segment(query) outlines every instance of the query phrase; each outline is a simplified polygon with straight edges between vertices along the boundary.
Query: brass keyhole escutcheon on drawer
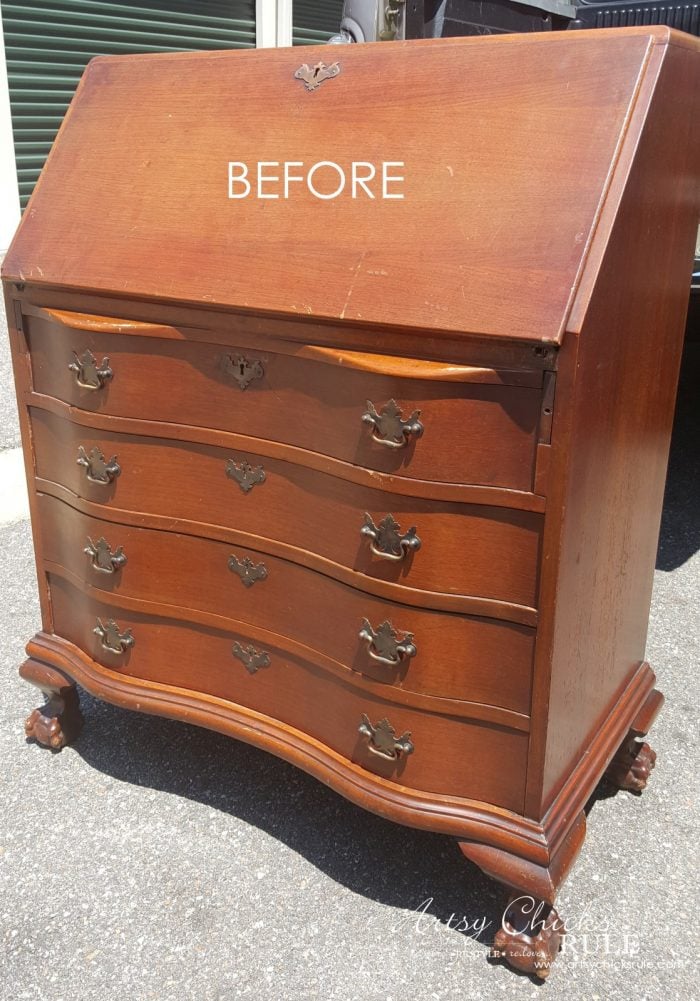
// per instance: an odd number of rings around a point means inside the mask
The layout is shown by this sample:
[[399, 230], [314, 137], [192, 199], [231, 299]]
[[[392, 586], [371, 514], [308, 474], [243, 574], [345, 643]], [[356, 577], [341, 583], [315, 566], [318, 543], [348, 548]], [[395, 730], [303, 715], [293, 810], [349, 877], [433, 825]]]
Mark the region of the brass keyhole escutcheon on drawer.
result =
[[402, 534], [400, 526], [391, 514], [387, 514], [377, 526], [370, 514], [365, 512], [363, 525], [360, 530], [361, 534], [370, 539], [370, 550], [377, 557], [393, 561], [401, 561], [411, 552], [419, 550], [422, 544], [414, 525]]
[[394, 399], [390, 399], [378, 412], [371, 400], [367, 402], [367, 409], [362, 416], [361, 420], [372, 427], [372, 439], [378, 443], [390, 448], [405, 448], [411, 439], [421, 437], [424, 431], [424, 426], [419, 419], [421, 411], [416, 409], [407, 419], [403, 419], [401, 410]]
[[256, 484], [261, 484], [265, 482], [266, 476], [264, 469], [261, 465], [253, 467], [246, 460], [236, 463], [234, 459], [228, 459], [226, 466], [226, 476], [236, 482], [242, 491], [246, 494], [250, 492]]
[[266, 651], [258, 650], [251, 644], [244, 647], [237, 641], [232, 645], [232, 652], [235, 657], [241, 661], [246, 669], [251, 675], [256, 673], [260, 669], [270, 666], [271, 662], [270, 656]]
[[84, 468], [87, 479], [91, 482], [103, 485], [109, 485], [121, 472], [121, 468], [118, 464], [116, 454], [107, 461], [101, 450], [95, 445], [88, 454], [83, 446], [79, 445], [78, 452], [77, 464]]
[[247, 588], [251, 588], [255, 582], [267, 579], [268, 571], [264, 563], [255, 564], [248, 556], [241, 561], [234, 553], [229, 557], [228, 564], [229, 569], [238, 576], [242, 583]]
[[96, 543], [88, 536], [87, 546], [83, 550], [86, 555], [90, 556], [92, 566], [98, 573], [113, 574], [127, 563], [127, 558], [122, 546], [118, 546], [113, 553], [111, 548], [104, 536], [100, 537]]
[[390, 666], [395, 666], [416, 656], [418, 650], [413, 642], [413, 634], [406, 632], [400, 637], [398, 632], [388, 620], [381, 623], [375, 631], [368, 619], [364, 619], [362, 627], [359, 633], [359, 638], [366, 643], [367, 651], [371, 659], [379, 663]]
[[68, 364], [69, 370], [75, 374], [76, 384], [81, 388], [94, 391], [102, 389], [108, 381], [112, 379], [114, 374], [109, 363], [109, 358], [105, 356], [99, 366], [97, 360], [90, 350], [86, 349], [80, 357], [74, 350], [74, 360]]
[[98, 617], [97, 623], [92, 632], [99, 637], [103, 649], [112, 653], [123, 654], [135, 645], [135, 639], [130, 628], [128, 628], [122, 633], [114, 619], [109, 619], [105, 625]]
[[411, 733], [407, 731], [401, 736], [397, 738], [395, 730], [386, 718], [373, 725], [367, 715], [363, 713], [358, 729], [359, 733], [368, 739], [368, 748], [371, 753], [388, 760], [396, 760], [402, 755], [407, 756], [413, 753], [415, 747], [410, 739]]
[[245, 390], [252, 382], [264, 378], [264, 368], [262, 362], [258, 359], [250, 359], [242, 355], [224, 355], [221, 361], [221, 365], [225, 374], [233, 379], [241, 390]]

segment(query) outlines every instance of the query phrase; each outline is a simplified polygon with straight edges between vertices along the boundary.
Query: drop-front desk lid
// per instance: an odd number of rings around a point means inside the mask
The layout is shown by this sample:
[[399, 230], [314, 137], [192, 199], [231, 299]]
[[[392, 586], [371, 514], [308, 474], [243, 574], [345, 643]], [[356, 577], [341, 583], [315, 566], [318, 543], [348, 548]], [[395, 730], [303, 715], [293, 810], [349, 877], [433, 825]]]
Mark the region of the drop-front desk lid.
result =
[[696, 41], [659, 27], [618, 30], [241, 51], [99, 57], [87, 68], [2, 270], [6, 278], [57, 287], [253, 311], [549, 342], [561, 340], [576, 288], [590, 279], [591, 247], [605, 223], [606, 200], [618, 198], [653, 87], [654, 48]]

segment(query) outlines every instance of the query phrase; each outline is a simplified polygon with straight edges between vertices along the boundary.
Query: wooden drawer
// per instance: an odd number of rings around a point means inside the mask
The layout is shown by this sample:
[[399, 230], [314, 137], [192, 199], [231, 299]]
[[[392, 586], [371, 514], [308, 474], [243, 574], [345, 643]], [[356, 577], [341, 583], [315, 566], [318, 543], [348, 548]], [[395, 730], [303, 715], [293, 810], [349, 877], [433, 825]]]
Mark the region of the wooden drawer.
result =
[[[233, 454], [221, 448], [167, 440], [97, 432], [33, 407], [32, 418], [37, 476], [63, 485], [83, 499], [130, 512], [155, 513], [175, 529], [180, 518], [193, 523], [193, 534], [208, 534], [202, 524], [226, 526], [241, 534], [241, 544], [268, 551], [273, 544], [291, 558], [337, 577], [339, 568], [406, 587], [444, 594], [470, 595], [533, 608], [536, 599], [537, 565], [542, 516], [536, 512], [434, 501], [379, 491], [295, 464], [250, 454]], [[415, 527], [421, 546], [398, 562], [375, 556], [370, 549], [371, 539], [362, 533], [367, 511], [377, 527], [390, 512], [405, 533]], [[122, 472], [110, 484], [92, 483], [77, 461], [80, 448], [88, 455], [98, 448], [108, 461], [114, 455]], [[229, 461], [264, 467], [265, 479], [246, 492], [226, 473]]]
[[[87, 331], [51, 318], [46, 314], [25, 318], [35, 390], [84, 409], [113, 415], [220, 429], [301, 447], [369, 468], [418, 479], [489, 485], [531, 491], [543, 373], [494, 370], [298, 346], [295, 355], [174, 339], [175, 329], [170, 338], [143, 336], [149, 325], [103, 320], [109, 328], [135, 331], [128, 335], [100, 331], [97, 319]], [[378, 414], [392, 398], [399, 405], [404, 420], [418, 410], [424, 430], [420, 437], [410, 436], [406, 447], [393, 447], [375, 441], [373, 427], [362, 419], [370, 400]], [[70, 370], [89, 351], [100, 367], [106, 357], [113, 375], [96, 391], [79, 387], [78, 378], [95, 381], [96, 376]], [[244, 375], [256, 375], [243, 391], [225, 368], [237, 359], [247, 359], [253, 368]], [[88, 318], [78, 316], [76, 324], [85, 324]], [[240, 379], [241, 360], [235, 370]]]
[[[67, 569], [80, 583], [112, 593], [221, 616], [290, 637], [335, 663], [393, 688], [432, 697], [481, 703], [529, 715], [535, 629], [494, 619], [432, 611], [385, 601], [294, 563], [246, 548], [181, 534], [146, 529], [90, 518], [49, 495], [38, 495], [45, 559]], [[366, 620], [375, 631], [389, 620], [404, 650], [382, 647], [381, 638], [373, 642], [359, 637]], [[84, 550], [104, 538], [117, 558], [102, 560]], [[371, 654], [396, 661], [395, 665], [378, 661]], [[229, 567], [232, 555], [238, 572]]]
[[[55, 633], [71, 641], [99, 663], [125, 675], [214, 696], [260, 712], [316, 738], [339, 753], [374, 772], [410, 788], [461, 798], [481, 800], [512, 810], [522, 810], [528, 734], [503, 727], [461, 719], [397, 705], [365, 691], [359, 675], [346, 681], [285, 650], [283, 640], [255, 645], [260, 655], [265, 654], [270, 662], [251, 673], [232, 652], [235, 643], [246, 649], [252, 641], [244, 631], [220, 630], [122, 609], [93, 600], [55, 575], [50, 580]], [[409, 732], [415, 751], [390, 762], [368, 751], [368, 740], [357, 731], [365, 713], [372, 725], [387, 717], [399, 737]], [[122, 654], [106, 651], [94, 629], [99, 619], [103, 626], [114, 620], [123, 636], [130, 630], [135, 643]]]

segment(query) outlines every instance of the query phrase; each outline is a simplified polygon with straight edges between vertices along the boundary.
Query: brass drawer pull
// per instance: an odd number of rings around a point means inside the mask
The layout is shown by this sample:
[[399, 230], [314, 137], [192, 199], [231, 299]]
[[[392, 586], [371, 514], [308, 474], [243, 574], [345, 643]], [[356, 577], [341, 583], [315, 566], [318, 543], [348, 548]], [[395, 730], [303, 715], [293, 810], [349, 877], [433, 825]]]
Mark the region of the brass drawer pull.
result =
[[232, 647], [232, 652], [234, 656], [242, 662], [246, 669], [251, 675], [256, 673], [260, 669], [270, 666], [271, 661], [269, 655], [266, 651], [258, 650], [251, 644], [244, 648], [237, 640]]
[[94, 391], [104, 388], [106, 382], [112, 379], [114, 374], [109, 363], [109, 358], [105, 356], [99, 366], [95, 357], [90, 350], [86, 349], [82, 356], [78, 356], [77, 352], [73, 352], [75, 358], [68, 365], [69, 370], [75, 374], [75, 381], [80, 388]]
[[85, 469], [87, 479], [91, 482], [105, 485], [110, 483], [121, 474], [121, 468], [116, 460], [116, 454], [107, 461], [103, 453], [97, 446], [93, 447], [88, 455], [81, 444], [78, 449], [77, 464]]
[[247, 557], [240, 561], [234, 553], [229, 557], [228, 564], [229, 569], [239, 577], [244, 586], [248, 588], [252, 587], [255, 582], [265, 580], [268, 575], [268, 571], [266, 567], [262, 562], [258, 564], [254, 564], [252, 560]]
[[411, 551], [418, 551], [421, 546], [421, 539], [417, 536], [415, 525], [402, 535], [400, 527], [391, 514], [387, 514], [377, 527], [367, 511], [364, 516], [365, 520], [360, 530], [362, 535], [371, 539], [370, 548], [373, 554], [377, 557], [394, 561], [400, 561]]
[[233, 378], [241, 390], [245, 390], [252, 382], [258, 379], [262, 379], [264, 375], [264, 368], [262, 362], [257, 359], [249, 359], [241, 355], [224, 355], [222, 359], [222, 368], [225, 374]]
[[388, 760], [396, 760], [402, 755], [408, 756], [414, 752], [414, 745], [410, 739], [411, 733], [407, 731], [398, 739], [395, 731], [386, 717], [373, 726], [367, 715], [363, 713], [361, 719], [358, 730], [361, 735], [368, 738], [368, 748], [371, 753]]
[[405, 632], [401, 638], [389, 621], [382, 622], [375, 632], [368, 619], [363, 619], [363, 626], [359, 633], [359, 638], [366, 643], [368, 653], [371, 659], [385, 665], [396, 666], [404, 660], [409, 660], [417, 655], [417, 649], [413, 641], [413, 634]]
[[372, 437], [374, 441], [391, 448], [402, 448], [407, 446], [411, 437], [417, 438], [423, 435], [424, 427], [419, 418], [421, 411], [416, 409], [406, 420], [402, 419], [402, 412], [395, 400], [391, 398], [378, 412], [371, 401], [367, 400], [367, 409], [361, 420], [372, 427]]
[[122, 654], [135, 645], [135, 641], [131, 629], [126, 629], [124, 633], [120, 632], [118, 625], [112, 618], [107, 621], [106, 625], [98, 618], [97, 623], [92, 632], [99, 637], [103, 648], [111, 653]]
[[95, 544], [89, 536], [87, 545], [83, 550], [85, 554], [91, 557], [91, 565], [98, 572], [109, 574], [113, 574], [127, 563], [127, 558], [121, 545], [113, 553], [107, 540], [102, 536]]
[[238, 484], [241, 490], [246, 494], [250, 492], [256, 484], [264, 483], [266, 479], [266, 475], [262, 466], [260, 465], [253, 467], [246, 460], [236, 463], [234, 459], [228, 459], [226, 466], [226, 476]]

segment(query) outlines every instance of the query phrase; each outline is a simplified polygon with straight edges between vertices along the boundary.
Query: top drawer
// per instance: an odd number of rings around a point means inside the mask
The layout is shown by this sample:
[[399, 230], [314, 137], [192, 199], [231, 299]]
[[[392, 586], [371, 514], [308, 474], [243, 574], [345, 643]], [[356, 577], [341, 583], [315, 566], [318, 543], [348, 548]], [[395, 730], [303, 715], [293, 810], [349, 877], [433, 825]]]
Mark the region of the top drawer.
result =
[[24, 317], [31, 357], [34, 389], [86, 410], [118, 416], [219, 429], [300, 447], [367, 468], [416, 479], [531, 490], [538, 424], [542, 402], [542, 372], [504, 371], [289, 344], [289, 353], [231, 347], [188, 339], [185, 331], [152, 325], [47, 311]]

